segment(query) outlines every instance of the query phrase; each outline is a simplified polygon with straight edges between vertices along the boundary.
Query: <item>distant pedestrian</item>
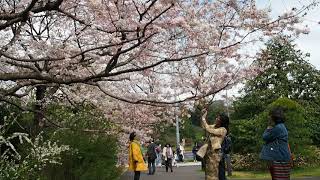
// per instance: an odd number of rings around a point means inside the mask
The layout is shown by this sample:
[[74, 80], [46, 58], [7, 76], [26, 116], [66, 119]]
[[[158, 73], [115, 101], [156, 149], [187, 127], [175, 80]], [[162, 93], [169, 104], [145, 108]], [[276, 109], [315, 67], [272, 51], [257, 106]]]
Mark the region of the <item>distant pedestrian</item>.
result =
[[272, 179], [273, 180], [290, 180], [290, 173], [291, 167], [290, 165], [291, 155], [288, 144], [288, 132], [284, 124], [285, 117], [282, 108], [275, 108], [271, 110], [267, 128], [266, 129], [263, 134], [263, 139], [265, 142], [262, 149], [260, 156], [261, 159], [268, 161], [269, 169]]
[[136, 140], [138, 139], [136, 133], [134, 132], [132, 132], [129, 137], [130, 142], [129, 149], [129, 170], [135, 171], [134, 172], [134, 180], [139, 180], [140, 178], [141, 171], [146, 171], [147, 169], [147, 168], [143, 159], [143, 156], [141, 150], [140, 143]]
[[173, 150], [172, 166], [175, 167], [173, 166], [178, 167], [177, 161], [178, 159], [177, 152], [176, 154]]
[[155, 165], [155, 161], [157, 157], [156, 150], [156, 145], [153, 140], [151, 140], [148, 146], [147, 155], [148, 163], [149, 175], [153, 175], [154, 174], [156, 169]]
[[172, 173], [173, 172], [172, 165], [173, 154], [172, 148], [170, 144], [166, 144], [166, 145], [163, 149], [163, 154], [165, 162], [166, 172], [168, 172], [169, 167]]
[[198, 150], [199, 146], [198, 148], [198, 143], [196, 142], [192, 149], [193, 159], [194, 162], [197, 162], [197, 154], [196, 154]]
[[161, 161], [162, 157], [161, 159], [162, 153], [161, 143], [160, 145], [159, 143], [157, 147], [156, 145], [156, 156], [157, 154], [156, 164], [157, 166], [161, 166]]
[[181, 153], [177, 154], [179, 158], [179, 161], [182, 162], [184, 161], [184, 146], [181, 144], [179, 144], [179, 148], [180, 152]]

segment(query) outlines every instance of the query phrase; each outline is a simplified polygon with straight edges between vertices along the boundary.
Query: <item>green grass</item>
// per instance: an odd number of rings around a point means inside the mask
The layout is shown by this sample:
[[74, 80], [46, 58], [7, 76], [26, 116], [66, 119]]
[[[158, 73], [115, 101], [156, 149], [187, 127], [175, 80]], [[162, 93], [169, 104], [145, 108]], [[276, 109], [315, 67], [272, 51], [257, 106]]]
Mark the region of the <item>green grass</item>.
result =
[[[233, 174], [233, 176], [231, 176], [231, 179], [252, 178], [257, 179], [268, 179], [270, 178], [270, 174], [267, 172], [242, 171], [234, 171]], [[294, 169], [291, 173], [291, 177], [306, 177], [311, 176], [316, 177], [320, 177], [320, 167], [316, 167], [318, 168], [304, 168]]]
[[320, 176], [320, 167], [316, 167], [318, 168], [307, 168], [295, 169], [293, 172], [294, 177], [310, 176]]

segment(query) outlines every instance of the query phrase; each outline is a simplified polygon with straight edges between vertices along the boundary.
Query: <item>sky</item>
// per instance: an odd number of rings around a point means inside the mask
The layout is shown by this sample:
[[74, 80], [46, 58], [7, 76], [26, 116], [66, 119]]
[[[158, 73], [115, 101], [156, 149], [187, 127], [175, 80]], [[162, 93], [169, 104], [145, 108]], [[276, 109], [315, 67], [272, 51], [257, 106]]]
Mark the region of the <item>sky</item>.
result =
[[[320, 70], [320, 45], [319, 47], [320, 39], [320, 4], [319, 5], [308, 11], [306, 16], [302, 20], [304, 21], [304, 25], [308, 26], [310, 30], [310, 33], [306, 35], [301, 35], [295, 42], [299, 48], [305, 53], [310, 53], [309, 62], [315, 66], [316, 68]], [[271, 12], [273, 17], [276, 17], [284, 12], [292, 9], [293, 7], [300, 8], [304, 5], [310, 4], [313, 0], [257, 0], [258, 6], [265, 7], [271, 7], [272, 12]], [[320, 0], [314, 0], [316, 1], [320, 3], [320, 1]]]
[[[318, 6], [309, 10], [306, 16], [302, 20], [304, 21], [303, 24], [308, 26], [310, 30], [310, 34], [304, 35], [304, 34], [297, 38], [295, 42], [300, 50], [305, 53], [310, 53], [309, 62], [313, 65], [320, 71], [320, 4]], [[310, 4], [313, 0], [257, 0], [258, 7], [270, 7], [272, 12], [271, 13], [274, 18], [278, 17], [278, 15], [282, 14], [286, 11], [288, 11], [294, 7], [300, 8], [304, 5]], [[227, 91], [228, 97], [232, 96], [237, 97], [240, 95], [238, 91], [243, 87], [243, 84], [240, 84]], [[226, 91], [223, 91], [216, 96], [217, 99], [224, 99], [223, 95], [226, 95]], [[315, 0], [317, 1], [320, 3], [320, 0]]]

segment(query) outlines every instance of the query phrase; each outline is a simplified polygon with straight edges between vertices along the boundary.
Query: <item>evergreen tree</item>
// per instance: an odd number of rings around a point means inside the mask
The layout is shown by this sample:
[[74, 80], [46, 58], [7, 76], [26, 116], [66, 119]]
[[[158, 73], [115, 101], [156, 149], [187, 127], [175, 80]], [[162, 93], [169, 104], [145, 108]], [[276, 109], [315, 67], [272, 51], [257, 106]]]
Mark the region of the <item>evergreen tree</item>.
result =
[[286, 37], [278, 37], [271, 40], [266, 44], [266, 49], [262, 50], [260, 56], [256, 62], [264, 71], [254, 79], [247, 81], [242, 92], [244, 95], [234, 102], [234, 112], [232, 115], [233, 119], [249, 119], [262, 112], [266, 107], [266, 106], [280, 97], [286, 97], [294, 100], [303, 105], [312, 103], [319, 104], [320, 85], [319, 87], [320, 79], [320, 72], [305, 59], [309, 56], [309, 54], [305, 54], [298, 50], [291, 40]]

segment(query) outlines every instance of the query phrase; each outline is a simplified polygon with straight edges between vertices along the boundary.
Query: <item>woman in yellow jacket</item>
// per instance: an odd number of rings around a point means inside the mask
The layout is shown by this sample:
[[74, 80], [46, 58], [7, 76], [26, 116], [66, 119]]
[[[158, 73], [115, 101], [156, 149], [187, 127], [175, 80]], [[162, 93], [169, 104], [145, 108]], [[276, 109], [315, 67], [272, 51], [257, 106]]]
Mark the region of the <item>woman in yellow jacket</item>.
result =
[[141, 171], [146, 171], [147, 169], [147, 168], [144, 161], [139, 142], [136, 140], [136, 136], [135, 132], [132, 132], [129, 137], [130, 141], [129, 152], [129, 170], [134, 171], [134, 180], [139, 180]]

